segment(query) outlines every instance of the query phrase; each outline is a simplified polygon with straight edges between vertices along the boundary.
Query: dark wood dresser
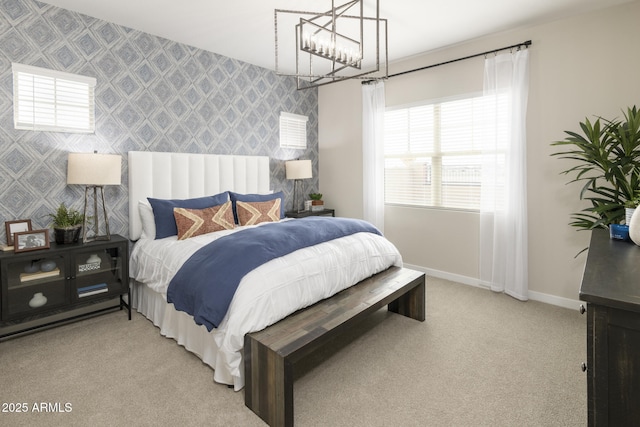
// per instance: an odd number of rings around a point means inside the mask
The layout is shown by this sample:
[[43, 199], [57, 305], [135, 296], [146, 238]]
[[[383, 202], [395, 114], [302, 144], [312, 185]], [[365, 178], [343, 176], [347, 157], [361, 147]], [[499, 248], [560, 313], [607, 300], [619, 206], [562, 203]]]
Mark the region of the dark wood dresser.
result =
[[610, 239], [608, 230], [593, 230], [586, 264], [580, 291], [581, 300], [587, 302], [587, 361], [586, 365], [588, 384], [588, 426], [640, 426], [640, 247], [630, 242]]

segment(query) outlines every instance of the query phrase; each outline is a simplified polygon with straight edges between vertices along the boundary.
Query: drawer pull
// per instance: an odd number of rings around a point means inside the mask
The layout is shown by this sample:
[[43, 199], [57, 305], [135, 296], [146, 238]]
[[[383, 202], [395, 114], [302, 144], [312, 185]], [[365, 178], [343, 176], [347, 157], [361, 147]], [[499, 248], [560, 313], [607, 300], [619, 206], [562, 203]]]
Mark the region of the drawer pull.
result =
[[579, 310], [580, 314], [584, 314], [586, 311], [586, 309], [584, 305], [582, 303], [579, 307]]
[[582, 372], [586, 372], [588, 369], [587, 364], [584, 362], [581, 363], [581, 368]]

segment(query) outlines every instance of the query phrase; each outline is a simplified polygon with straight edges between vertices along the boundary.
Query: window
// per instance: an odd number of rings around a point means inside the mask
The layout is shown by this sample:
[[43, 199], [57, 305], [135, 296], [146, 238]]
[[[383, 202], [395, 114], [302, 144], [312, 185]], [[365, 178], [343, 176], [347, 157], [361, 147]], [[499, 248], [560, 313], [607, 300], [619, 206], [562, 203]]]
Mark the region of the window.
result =
[[300, 115], [285, 112], [281, 112], [280, 119], [280, 147], [284, 148], [303, 149], [307, 149], [307, 141], [306, 124], [308, 120], [308, 117]]
[[95, 129], [94, 114], [94, 91], [96, 83], [96, 78], [83, 76], [14, 63], [12, 63], [14, 91], [14, 125], [15, 129], [66, 132], [93, 133]]
[[482, 157], [484, 141], [493, 134], [488, 124], [494, 125], [494, 101], [482, 96], [471, 96], [467, 98], [387, 110], [385, 114], [385, 204], [479, 210], [480, 206]]

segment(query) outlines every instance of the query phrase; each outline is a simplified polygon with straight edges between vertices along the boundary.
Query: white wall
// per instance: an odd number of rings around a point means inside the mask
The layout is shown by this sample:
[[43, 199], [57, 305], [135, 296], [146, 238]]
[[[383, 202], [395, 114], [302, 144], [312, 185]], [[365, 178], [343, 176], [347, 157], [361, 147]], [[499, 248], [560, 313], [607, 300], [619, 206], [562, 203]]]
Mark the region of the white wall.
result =
[[[596, 116], [611, 118], [621, 117], [627, 106], [640, 105], [640, 54], [635, 43], [640, 39], [640, 1], [524, 29], [499, 34], [412, 58], [392, 65], [391, 74], [530, 40], [530, 90], [527, 119], [529, 246], [529, 289], [539, 299], [548, 296], [557, 297], [558, 301], [577, 300], [586, 253], [574, 258], [577, 253], [588, 245], [589, 233], [568, 226], [570, 214], [587, 206], [578, 201], [579, 185], [564, 185], [569, 180], [559, 172], [569, 167], [567, 162], [549, 156], [556, 149], [549, 144], [565, 137], [564, 130], [579, 130], [578, 122]], [[339, 216], [362, 217], [361, 82], [353, 80], [321, 87], [319, 91], [319, 131], [320, 187], [327, 206], [334, 208]], [[385, 210], [385, 234], [402, 252], [405, 263], [451, 274], [471, 283], [478, 278], [478, 215], [471, 213], [387, 206]], [[482, 90], [483, 58], [477, 58], [389, 79], [386, 83], [387, 106]]]

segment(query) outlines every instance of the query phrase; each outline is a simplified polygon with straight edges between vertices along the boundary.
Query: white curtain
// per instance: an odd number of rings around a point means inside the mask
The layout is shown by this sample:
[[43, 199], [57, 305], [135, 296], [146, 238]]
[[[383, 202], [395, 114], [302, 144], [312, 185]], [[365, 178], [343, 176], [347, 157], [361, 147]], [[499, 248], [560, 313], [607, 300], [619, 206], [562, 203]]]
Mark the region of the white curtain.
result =
[[489, 100], [492, 117], [483, 149], [481, 210], [480, 217], [480, 279], [494, 291], [503, 292], [521, 300], [528, 300], [527, 231], [526, 111], [528, 92], [528, 49], [492, 56], [485, 59], [484, 82], [484, 96]]
[[380, 231], [384, 232], [384, 129], [385, 97], [384, 82], [379, 81], [362, 85], [363, 117], [363, 198], [364, 205], [363, 218], [377, 227]]

